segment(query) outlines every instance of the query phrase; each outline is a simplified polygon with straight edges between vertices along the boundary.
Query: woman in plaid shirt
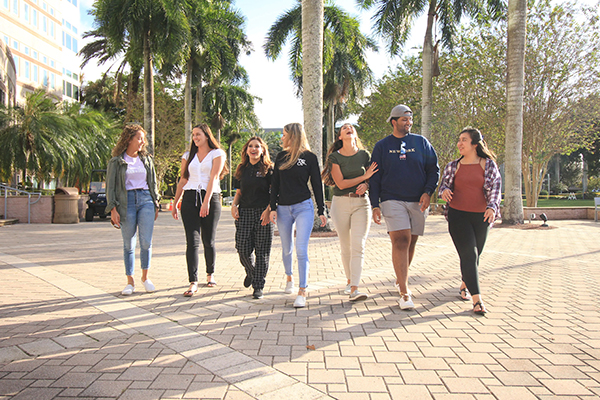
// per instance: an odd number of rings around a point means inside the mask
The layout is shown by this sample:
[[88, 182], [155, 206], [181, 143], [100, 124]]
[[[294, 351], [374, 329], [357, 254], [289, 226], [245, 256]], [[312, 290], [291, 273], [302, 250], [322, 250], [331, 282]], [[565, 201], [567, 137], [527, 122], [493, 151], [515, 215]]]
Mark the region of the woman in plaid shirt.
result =
[[479, 258], [484, 247], [490, 226], [500, 215], [499, 208], [501, 197], [501, 177], [495, 161], [495, 154], [489, 150], [479, 130], [467, 126], [460, 134], [457, 146], [461, 157], [449, 163], [445, 168], [438, 195], [448, 204], [447, 215], [449, 231], [460, 258], [462, 281], [460, 289], [460, 294], [462, 301], [472, 299], [474, 313], [482, 315], [487, 312], [481, 298], [478, 277]]

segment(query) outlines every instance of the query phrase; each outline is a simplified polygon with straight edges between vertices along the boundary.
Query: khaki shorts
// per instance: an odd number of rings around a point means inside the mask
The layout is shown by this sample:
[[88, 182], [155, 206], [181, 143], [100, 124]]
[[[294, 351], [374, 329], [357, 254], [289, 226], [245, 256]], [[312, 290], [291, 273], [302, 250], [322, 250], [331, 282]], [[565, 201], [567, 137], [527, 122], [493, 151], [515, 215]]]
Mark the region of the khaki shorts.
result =
[[409, 202], [393, 200], [390, 200], [380, 203], [380, 208], [386, 224], [388, 232], [410, 229], [412, 235], [417, 235], [422, 236], [424, 232], [425, 221], [428, 214], [429, 208], [422, 212], [420, 210], [420, 206], [418, 202]]

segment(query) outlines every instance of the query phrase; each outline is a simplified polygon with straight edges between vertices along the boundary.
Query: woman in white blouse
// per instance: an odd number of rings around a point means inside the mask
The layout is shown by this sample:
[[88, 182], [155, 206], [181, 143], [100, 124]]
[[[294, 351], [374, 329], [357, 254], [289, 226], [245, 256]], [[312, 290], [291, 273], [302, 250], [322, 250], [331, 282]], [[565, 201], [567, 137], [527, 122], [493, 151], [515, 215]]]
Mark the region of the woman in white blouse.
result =
[[[181, 209], [181, 214], [186, 235], [186, 257], [190, 287], [183, 295], [191, 298], [198, 289], [198, 267], [199, 259], [198, 255], [200, 240], [202, 240], [206, 265], [207, 281], [207, 286], [212, 287], [216, 285], [213, 275], [215, 267], [215, 242], [216, 230], [221, 213], [221, 192], [219, 181], [228, 171], [226, 164], [226, 155], [213, 135], [208, 125], [203, 123], [194, 127], [192, 131], [192, 141], [190, 150], [182, 155], [181, 178], [178, 184], [174, 202], [176, 206], [182, 198]], [[177, 219], [177, 207], [173, 207], [172, 216]]]

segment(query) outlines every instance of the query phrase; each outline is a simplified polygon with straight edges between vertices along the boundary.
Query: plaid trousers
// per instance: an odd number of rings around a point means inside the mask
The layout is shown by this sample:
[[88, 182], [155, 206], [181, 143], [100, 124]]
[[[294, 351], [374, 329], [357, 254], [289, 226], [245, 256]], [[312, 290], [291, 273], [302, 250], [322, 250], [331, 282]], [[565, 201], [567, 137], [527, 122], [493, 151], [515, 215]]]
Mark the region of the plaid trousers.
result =
[[271, 248], [274, 232], [274, 225], [271, 223], [265, 226], [261, 225], [261, 218], [264, 208], [239, 208], [239, 219], [235, 221], [236, 229], [236, 248], [238, 252], [241, 264], [243, 265], [248, 275], [252, 276], [252, 286], [256, 289], [263, 289], [265, 284], [265, 278], [268, 271]]

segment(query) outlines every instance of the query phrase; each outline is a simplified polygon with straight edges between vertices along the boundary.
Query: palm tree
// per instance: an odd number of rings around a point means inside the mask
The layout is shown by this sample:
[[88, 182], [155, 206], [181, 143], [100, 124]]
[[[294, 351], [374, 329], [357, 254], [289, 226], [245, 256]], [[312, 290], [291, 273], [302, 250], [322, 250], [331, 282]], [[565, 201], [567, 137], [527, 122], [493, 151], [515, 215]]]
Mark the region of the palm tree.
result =
[[[334, 5], [328, 5], [323, 8], [322, 52], [323, 64], [322, 72], [323, 98], [328, 117], [326, 121], [327, 131], [327, 142], [332, 141], [336, 114], [347, 101], [362, 97], [364, 92], [364, 87], [370, 83], [372, 78], [372, 73], [367, 64], [365, 53], [368, 49], [377, 50], [374, 41], [360, 33], [359, 22], [341, 9]], [[304, 70], [306, 62], [303, 63], [302, 50], [304, 45], [303, 29], [304, 14], [302, 5], [299, 1], [295, 7], [285, 12], [270, 28], [264, 47], [267, 57], [275, 59], [280, 55], [284, 43], [291, 37], [292, 47], [290, 54], [290, 66], [298, 97], [304, 93]], [[321, 132], [322, 121], [318, 123], [318, 131], [316, 123], [314, 128], [306, 128], [308, 134]], [[304, 104], [305, 114], [305, 126], [308, 122], [306, 113], [308, 107]], [[322, 146], [318, 144], [319, 153]], [[307, 31], [312, 33], [312, 27]], [[317, 143], [310, 143], [316, 147]]]
[[523, 223], [522, 182], [522, 173], [521, 166], [523, 135], [524, 70], [525, 61], [527, 7], [527, 0], [509, 0], [508, 7], [507, 74], [507, 117], [505, 139], [505, 194], [503, 216], [503, 222], [511, 224], [518, 224]]
[[[409, 36], [412, 23], [417, 17], [426, 12], [428, 16], [422, 54], [422, 66], [423, 70], [422, 93], [421, 134], [429, 139], [431, 130], [432, 108], [432, 93], [434, 70], [434, 45], [433, 40], [434, 26], [439, 20], [441, 35], [441, 44], [451, 49], [456, 28], [464, 14], [469, 17], [478, 18], [486, 11], [484, 2], [473, 0], [434, 0], [424, 1], [388, 0], [357, 0], [357, 4], [366, 9], [373, 7], [377, 8], [374, 18], [376, 32], [381, 36], [386, 38], [389, 44], [388, 48], [390, 55], [398, 55]], [[502, 14], [503, 4], [501, 0], [485, 0], [493, 18], [499, 18]]]
[[239, 56], [243, 51], [247, 52], [251, 51], [251, 44], [247, 39], [243, 29], [244, 23], [244, 17], [237, 11], [232, 9], [229, 1], [223, 0], [211, 2], [204, 0], [194, 0], [187, 11], [191, 32], [189, 44], [189, 56], [186, 63], [186, 78], [184, 94], [185, 132], [186, 143], [190, 141], [192, 120], [192, 87], [194, 82], [196, 86], [196, 123], [200, 122], [201, 115], [203, 108], [203, 82], [211, 82], [217, 78], [234, 77], [238, 68], [237, 64]]
[[91, 13], [94, 17], [96, 27], [95, 34], [105, 40], [102, 47], [96, 54], [101, 60], [113, 58], [121, 54], [126, 54], [128, 59], [142, 60], [144, 73], [144, 125], [149, 143], [148, 148], [149, 153], [154, 153], [154, 82], [153, 75], [154, 63], [170, 62], [175, 64], [184, 57], [185, 44], [189, 35], [189, 27], [184, 10], [185, 2], [181, 0], [143, 0], [132, 2], [121, 0], [99, 0], [94, 3]]
[[12, 178], [13, 174], [21, 171], [23, 184], [25, 184], [28, 172], [36, 177], [39, 183], [46, 180], [48, 176], [60, 174], [67, 167], [76, 151], [76, 146], [73, 139], [74, 130], [70, 119], [61, 114], [59, 109], [53, 100], [42, 89], [28, 94], [24, 104], [8, 108], [0, 106], [0, 169], [2, 173], [2, 178], [8, 180]]

